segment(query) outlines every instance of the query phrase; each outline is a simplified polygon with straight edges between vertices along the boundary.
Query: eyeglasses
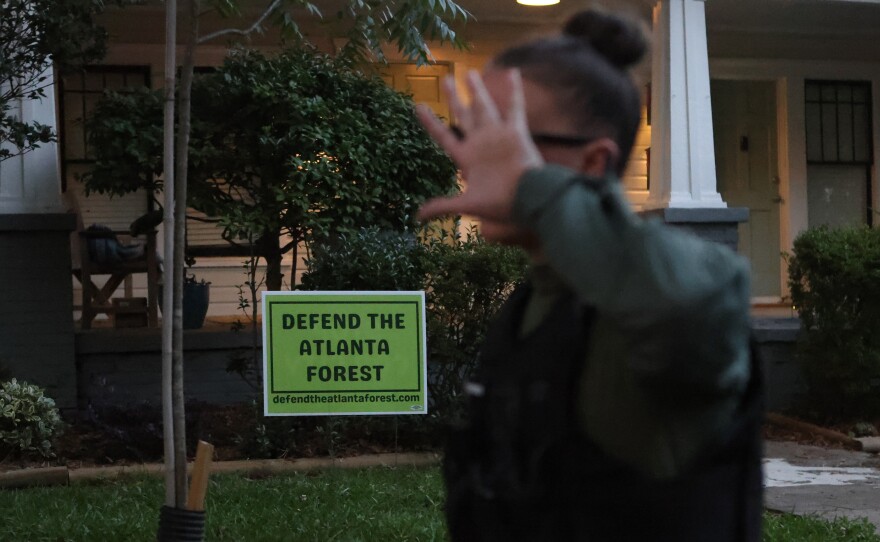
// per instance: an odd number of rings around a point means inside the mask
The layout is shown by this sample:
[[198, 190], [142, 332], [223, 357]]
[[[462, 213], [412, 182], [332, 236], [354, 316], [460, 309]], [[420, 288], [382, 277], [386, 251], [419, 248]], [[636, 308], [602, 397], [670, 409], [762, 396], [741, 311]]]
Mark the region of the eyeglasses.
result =
[[541, 133], [530, 133], [531, 137], [536, 145], [550, 145], [572, 147], [582, 146], [590, 143], [596, 140], [596, 137], [590, 137], [574, 135], [561, 135]]
[[[550, 145], [570, 147], [582, 146], [591, 143], [598, 138], [576, 135], [563, 135], [543, 133], [530, 133], [531, 138], [536, 145]], [[458, 139], [464, 139], [464, 133], [462, 129], [456, 125], [453, 125], [449, 128]]]

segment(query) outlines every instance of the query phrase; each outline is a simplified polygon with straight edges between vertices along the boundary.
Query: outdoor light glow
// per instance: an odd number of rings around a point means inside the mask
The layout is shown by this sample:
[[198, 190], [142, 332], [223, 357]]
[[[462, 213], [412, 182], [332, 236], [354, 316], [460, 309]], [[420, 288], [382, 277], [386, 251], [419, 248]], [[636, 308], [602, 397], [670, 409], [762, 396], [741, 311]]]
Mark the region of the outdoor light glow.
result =
[[558, 4], [561, 0], [517, 0], [518, 3], [523, 5], [530, 6], [546, 6]]

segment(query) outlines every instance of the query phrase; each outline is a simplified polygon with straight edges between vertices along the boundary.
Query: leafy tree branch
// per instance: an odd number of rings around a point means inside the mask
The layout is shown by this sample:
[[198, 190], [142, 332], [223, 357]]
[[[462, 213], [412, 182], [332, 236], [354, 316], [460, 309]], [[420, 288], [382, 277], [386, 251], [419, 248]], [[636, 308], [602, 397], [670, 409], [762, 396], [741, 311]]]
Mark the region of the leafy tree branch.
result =
[[[4, 0], [0, 5], [0, 161], [20, 155], [56, 139], [55, 131], [49, 126], [21, 119], [19, 101], [42, 99], [51, 83], [48, 70], [54, 68], [62, 72], [73, 70], [102, 58], [106, 50], [107, 32], [95, 22], [95, 16], [103, 12], [107, 4], [102, 0]], [[116, 0], [115, 5], [137, 3], [130, 0]]]

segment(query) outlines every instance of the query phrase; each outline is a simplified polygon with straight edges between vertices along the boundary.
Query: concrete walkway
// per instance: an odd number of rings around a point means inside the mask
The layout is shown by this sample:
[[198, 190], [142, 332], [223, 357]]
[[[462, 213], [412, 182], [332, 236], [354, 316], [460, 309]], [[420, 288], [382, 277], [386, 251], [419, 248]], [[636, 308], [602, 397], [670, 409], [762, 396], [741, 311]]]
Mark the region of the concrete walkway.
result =
[[880, 459], [877, 455], [845, 450], [830, 449], [787, 442], [766, 442], [764, 466], [765, 478], [765, 505], [768, 509], [801, 515], [813, 515], [829, 519], [844, 517], [853, 519], [866, 518], [875, 526], [875, 530], [880, 534]]

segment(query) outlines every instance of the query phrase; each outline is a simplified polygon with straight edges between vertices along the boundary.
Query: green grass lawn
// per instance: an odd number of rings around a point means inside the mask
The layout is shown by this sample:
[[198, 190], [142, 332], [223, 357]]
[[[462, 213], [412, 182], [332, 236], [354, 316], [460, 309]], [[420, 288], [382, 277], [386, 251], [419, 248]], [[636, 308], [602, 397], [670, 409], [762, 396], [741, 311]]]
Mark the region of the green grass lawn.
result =
[[865, 520], [853, 521], [842, 519], [831, 521], [825, 521], [811, 517], [796, 516], [787, 514], [765, 513], [764, 518], [764, 532], [763, 541], [768, 542], [781, 542], [785, 541], [812, 542], [838, 541], [843, 542], [871, 542], [880, 541], [880, 537], [876, 534], [873, 526]]
[[[442, 515], [443, 490], [438, 468], [374, 468], [361, 470], [331, 470], [252, 479], [241, 475], [219, 475], [212, 478], [208, 493], [206, 541], [444, 541], [446, 536]], [[152, 477], [127, 477], [114, 482], [100, 482], [63, 487], [0, 491], [0, 541], [155, 541], [159, 511], [164, 495], [162, 480]], [[868, 523], [843, 521], [829, 522], [787, 515], [767, 514], [765, 529], [765, 541], [880, 541]]]

